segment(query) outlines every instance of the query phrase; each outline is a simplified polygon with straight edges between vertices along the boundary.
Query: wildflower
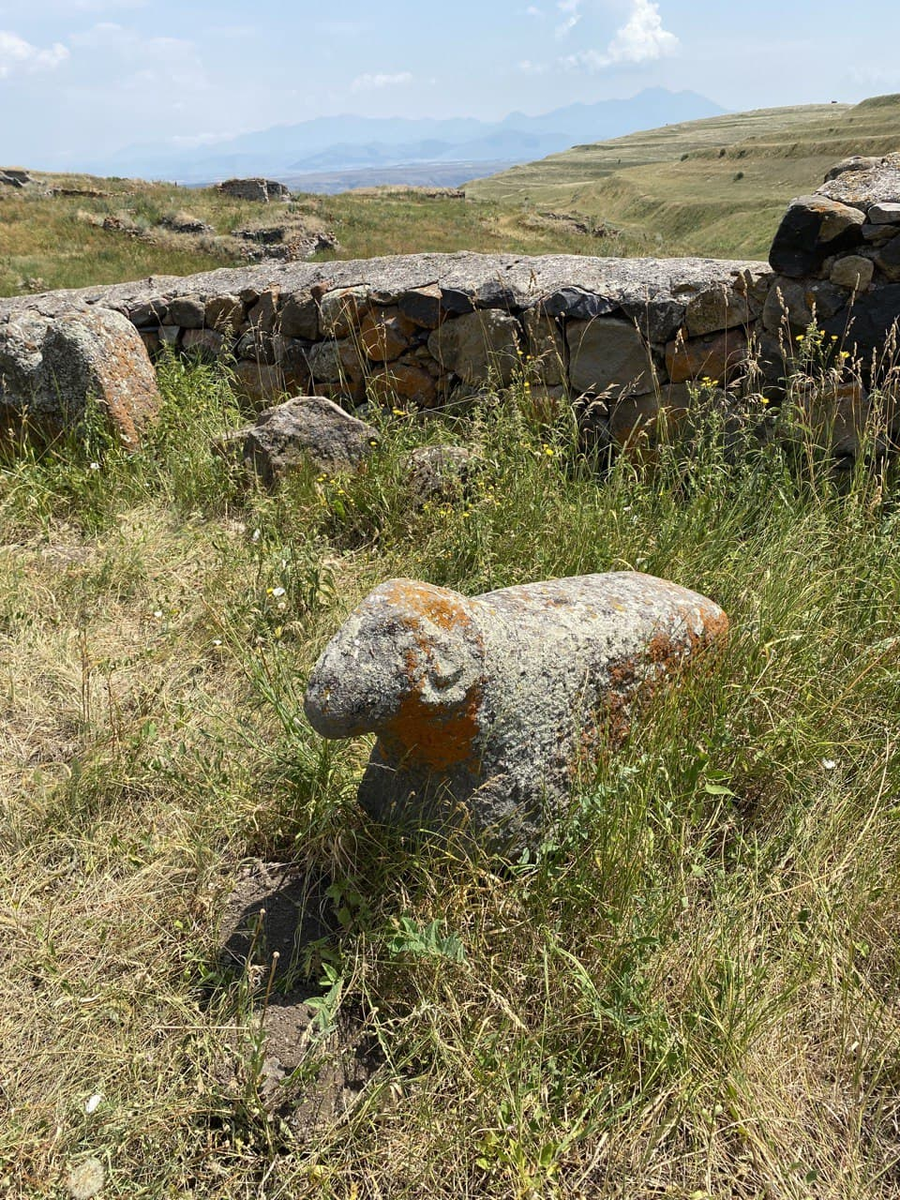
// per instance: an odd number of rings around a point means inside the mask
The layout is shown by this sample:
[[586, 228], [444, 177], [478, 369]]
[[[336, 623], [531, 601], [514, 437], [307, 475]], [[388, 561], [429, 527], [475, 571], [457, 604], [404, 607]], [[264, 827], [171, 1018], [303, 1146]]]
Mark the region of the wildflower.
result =
[[222, 645], [222, 640], [217, 638], [218, 639], [213, 639], [212, 645], [215, 647], [221, 647]]
[[823, 759], [821, 762], [822, 767], [826, 770], [830, 771], [836, 769], [837, 765], [836, 760], [827, 759]]
[[555, 455], [555, 452], [553, 448], [545, 444], [543, 447], [543, 452], [546, 456], [551, 457]]
[[97, 1109], [103, 1100], [104, 1098], [103, 1093], [93, 1093], [86, 1102], [84, 1108], [85, 1113], [89, 1115], [93, 1114]]
[[258, 542], [261, 537], [261, 530], [258, 528], [253, 531], [251, 539], [254, 543]]
[[396, 416], [402, 416], [406, 415], [404, 410], [394, 407], [392, 410], [392, 414]]
[[283, 587], [277, 587], [272, 589], [271, 590], [271, 594], [276, 598], [286, 595], [286, 589]]
[[102, 1163], [95, 1157], [91, 1156], [85, 1159], [75, 1167], [71, 1168], [67, 1176], [66, 1183], [67, 1189], [74, 1200], [89, 1200], [100, 1193], [105, 1183], [105, 1173]]
[[802, 343], [805, 339], [805, 335], [803, 334], [800, 334], [796, 335], [795, 339], [798, 343]]
[[155, 619], [162, 619], [163, 615], [164, 615], [162, 610], [154, 610], [153, 614], [152, 614]]
[[100, 463], [95, 461], [94, 461], [89, 464], [89, 469], [92, 471], [96, 471], [100, 470]]

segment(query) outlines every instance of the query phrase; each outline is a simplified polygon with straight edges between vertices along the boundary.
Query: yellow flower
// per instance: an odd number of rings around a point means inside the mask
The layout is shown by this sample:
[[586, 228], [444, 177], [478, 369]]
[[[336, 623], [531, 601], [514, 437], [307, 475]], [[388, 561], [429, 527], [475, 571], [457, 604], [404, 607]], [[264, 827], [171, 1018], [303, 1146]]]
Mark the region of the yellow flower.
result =
[[549, 445], [543, 445], [543, 451], [545, 455], [550, 457], [554, 456], [555, 452]]

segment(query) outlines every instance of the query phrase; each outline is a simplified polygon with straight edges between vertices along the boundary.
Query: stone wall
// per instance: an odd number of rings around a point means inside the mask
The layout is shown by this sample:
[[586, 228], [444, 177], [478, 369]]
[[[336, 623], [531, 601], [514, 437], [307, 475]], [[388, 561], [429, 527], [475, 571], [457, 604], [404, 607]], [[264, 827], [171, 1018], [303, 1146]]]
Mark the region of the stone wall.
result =
[[129, 284], [0, 301], [0, 409], [17, 403], [4, 379], [3, 352], [23, 320], [51, 322], [72, 309], [115, 309], [137, 329], [151, 358], [165, 347], [227, 360], [245, 393], [261, 406], [286, 393], [313, 391], [352, 404], [371, 399], [429, 408], [456, 402], [488, 385], [504, 386], [525, 371], [536, 399], [585, 398], [590, 404], [594, 428], [620, 442], [662, 407], [682, 412], [689, 405], [688, 382], [704, 378], [737, 390], [777, 390], [784, 371], [783, 349], [816, 317], [844, 348], [868, 354], [883, 345], [900, 311], [900, 155], [884, 160], [856, 160], [840, 165], [817, 193], [792, 202], [773, 244], [770, 264], [693, 259], [620, 259], [573, 256], [421, 255], [332, 263], [277, 263], [179, 278], [154, 278]]

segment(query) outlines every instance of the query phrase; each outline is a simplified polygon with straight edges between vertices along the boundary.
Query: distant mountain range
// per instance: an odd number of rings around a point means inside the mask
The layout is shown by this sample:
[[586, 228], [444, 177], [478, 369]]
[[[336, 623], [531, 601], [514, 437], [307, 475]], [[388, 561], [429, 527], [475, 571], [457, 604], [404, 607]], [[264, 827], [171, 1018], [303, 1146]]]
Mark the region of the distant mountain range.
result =
[[[293, 125], [282, 125], [189, 149], [165, 143], [135, 144], [88, 168], [96, 174], [165, 179], [188, 184], [210, 183], [232, 176], [263, 175], [288, 182], [300, 176], [328, 178], [327, 190], [340, 190], [340, 174], [366, 171], [369, 182], [378, 182], [379, 173], [389, 172], [391, 182], [402, 182], [397, 169], [410, 167], [410, 182], [415, 182], [424, 166], [475, 165], [474, 174], [484, 174], [483, 163], [495, 167], [526, 162], [566, 149], [578, 143], [600, 141], [649, 128], [722, 114], [726, 110], [705, 97], [689, 91], [675, 92], [653, 87], [630, 98], [571, 105], [532, 117], [516, 111], [495, 124], [471, 118], [369, 118], [351, 115], [320, 118]], [[459, 174], [452, 169], [440, 173], [445, 177]]]

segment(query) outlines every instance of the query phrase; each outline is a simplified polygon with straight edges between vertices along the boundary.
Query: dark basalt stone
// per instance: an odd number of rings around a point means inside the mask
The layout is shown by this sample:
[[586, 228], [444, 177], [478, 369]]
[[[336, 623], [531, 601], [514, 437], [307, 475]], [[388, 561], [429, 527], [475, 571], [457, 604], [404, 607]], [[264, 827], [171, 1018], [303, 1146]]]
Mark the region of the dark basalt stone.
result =
[[575, 319], [588, 320], [616, 312], [620, 306], [618, 301], [574, 287], [563, 287], [540, 301], [540, 308], [550, 317], [566, 316]]
[[853, 249], [862, 243], [861, 225], [865, 222], [863, 214], [846, 206], [819, 196], [808, 196], [794, 201], [788, 209], [774, 238], [769, 257], [769, 263], [776, 272], [792, 278], [797, 278], [816, 273], [827, 257]]
[[877, 355], [884, 350], [886, 338], [900, 320], [900, 282], [882, 286], [870, 292], [858, 296], [848, 317], [846, 311], [823, 323], [827, 333], [836, 335], [841, 341], [844, 349], [857, 353], [864, 359], [870, 359], [873, 352]]

